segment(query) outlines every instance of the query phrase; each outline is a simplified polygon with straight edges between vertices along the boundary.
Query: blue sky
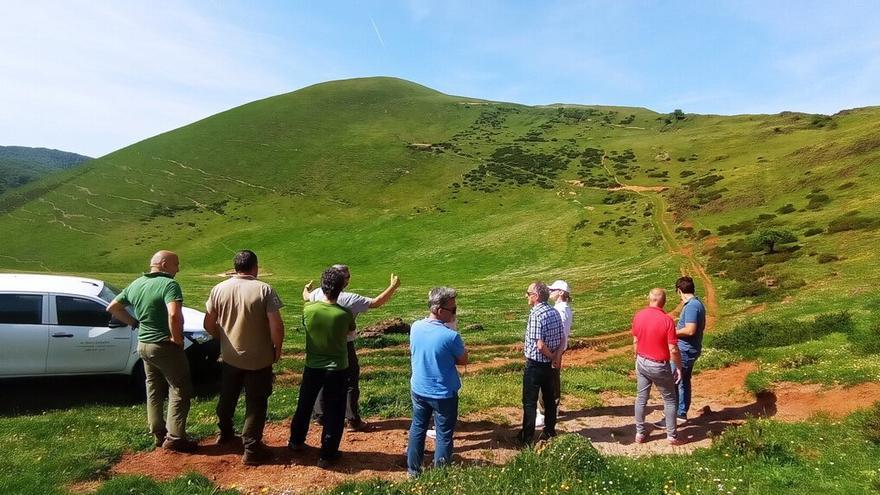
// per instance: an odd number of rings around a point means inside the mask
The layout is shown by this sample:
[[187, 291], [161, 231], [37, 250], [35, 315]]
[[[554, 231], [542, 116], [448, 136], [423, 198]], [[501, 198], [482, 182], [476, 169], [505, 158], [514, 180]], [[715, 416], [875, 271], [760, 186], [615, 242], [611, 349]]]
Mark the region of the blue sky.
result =
[[451, 94], [531, 104], [566, 103], [642, 106], [665, 113], [677, 108], [696, 113], [773, 113], [785, 110], [830, 113], [846, 108], [880, 104], [880, 2], [745, 1], [741, 2], [610, 1], [392, 1], [138, 2], [44, 1], [0, 3], [4, 26], [0, 33], [0, 144], [52, 147], [97, 156], [240, 104], [327, 80], [385, 74], [408, 79]]

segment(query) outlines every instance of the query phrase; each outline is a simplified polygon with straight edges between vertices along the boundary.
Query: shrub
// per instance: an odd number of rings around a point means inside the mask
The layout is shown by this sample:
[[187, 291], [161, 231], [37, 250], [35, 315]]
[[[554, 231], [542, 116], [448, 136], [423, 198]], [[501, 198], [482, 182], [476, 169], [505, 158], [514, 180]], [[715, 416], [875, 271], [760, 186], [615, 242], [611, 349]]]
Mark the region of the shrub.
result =
[[875, 322], [866, 326], [857, 328], [848, 336], [850, 341], [858, 352], [865, 354], [880, 354], [880, 322]]
[[763, 229], [756, 234], [751, 240], [751, 241], [756, 248], [761, 248], [765, 249], [767, 253], [773, 254], [777, 245], [795, 242], [797, 241], [797, 237], [791, 232], [787, 230], [777, 229]]
[[813, 227], [815, 228], [810, 228], [805, 231], [804, 234], [805, 237], [811, 237], [820, 234], [825, 231], [823, 230], [825, 229]]
[[812, 193], [807, 195], [809, 201], [806, 208], [812, 210], [819, 209], [830, 202], [831, 198], [827, 195], [818, 193]]
[[553, 439], [546, 448], [540, 451], [540, 456], [549, 460], [556, 466], [579, 475], [586, 475], [602, 471], [606, 466], [606, 462], [588, 439], [580, 435], [562, 435]]
[[840, 257], [836, 255], [828, 253], [819, 254], [817, 260], [819, 264], [824, 264], [841, 260]]
[[874, 403], [873, 407], [866, 412], [859, 422], [859, 426], [864, 435], [867, 440], [875, 444], [880, 444], [880, 401]]
[[728, 297], [735, 298], [749, 298], [758, 297], [768, 293], [770, 289], [763, 282], [757, 281], [744, 281], [746, 282], [741, 282], [733, 286], [728, 292]]
[[834, 332], [840, 332], [850, 335], [854, 332], [855, 327], [851, 316], [845, 311], [819, 315], [811, 322], [804, 322], [796, 320], [762, 320], [752, 319], [741, 323], [729, 331], [718, 335], [714, 338], [713, 345], [718, 348], [733, 351], [746, 351], [772, 347], [781, 347], [793, 344], [817, 339]]
[[827, 229], [828, 233], [832, 233], [855, 230], [868, 229], [873, 229], [880, 225], [880, 221], [876, 218], [866, 217], [850, 213], [837, 218], [831, 221]]
[[818, 355], [803, 353], [798, 353], [784, 358], [779, 362], [779, 366], [785, 369], [795, 369], [817, 363], [820, 359]]
[[776, 439], [772, 433], [765, 428], [767, 420], [750, 420], [738, 428], [728, 430], [714, 441], [712, 448], [726, 456], [737, 458], [742, 457], [755, 461], [760, 461], [783, 465], [798, 464], [800, 460], [790, 443]]
[[797, 210], [796, 209], [793, 204], [790, 203], [783, 206], [776, 210], [778, 213], [783, 214], [788, 214], [793, 212]]

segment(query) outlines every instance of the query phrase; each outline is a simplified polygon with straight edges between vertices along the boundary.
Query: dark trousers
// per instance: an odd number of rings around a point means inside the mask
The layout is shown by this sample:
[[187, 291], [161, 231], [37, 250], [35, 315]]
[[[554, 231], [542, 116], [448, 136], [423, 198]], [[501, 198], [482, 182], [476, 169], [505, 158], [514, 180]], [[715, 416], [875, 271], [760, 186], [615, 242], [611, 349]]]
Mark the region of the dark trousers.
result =
[[[561, 401], [561, 370], [557, 368], [552, 368], [553, 374], [553, 381], [554, 393], [553, 400], [555, 401], [557, 408], [557, 413], [558, 413], [560, 401]], [[541, 413], [544, 414], [545, 408], [545, 398], [543, 392], [539, 391], [539, 396], [538, 407]]]
[[347, 370], [329, 370], [305, 367], [303, 374], [296, 411], [291, 422], [290, 445], [300, 445], [304, 444], [309, 428], [313, 406], [318, 395], [323, 390], [324, 401], [323, 426], [321, 441], [320, 458], [328, 460], [334, 459], [338, 454], [339, 445], [341, 441], [344, 423], [344, 405]]
[[[522, 430], [520, 434], [520, 440], [526, 444], [532, 444], [534, 435], [539, 390], [546, 397], [555, 397], [554, 386], [554, 370], [550, 363], [544, 363], [528, 359], [524, 370], [522, 396], [523, 412]], [[555, 429], [557, 412], [556, 400], [547, 400], [545, 404], [545, 423], [542, 438], [548, 438], [556, 435]]]
[[[351, 422], [356, 423], [362, 422], [359, 411], [359, 401], [360, 391], [359, 386], [360, 372], [360, 368], [354, 342], [347, 342], [348, 358], [348, 364], [346, 382], [345, 413], [345, 419]], [[317, 420], [323, 419], [323, 412], [325, 407], [323, 395], [323, 391], [320, 391], [314, 405], [313, 418]]]
[[216, 410], [220, 432], [224, 435], [234, 435], [233, 417], [242, 389], [245, 391], [245, 419], [242, 434], [242, 439], [245, 451], [251, 450], [261, 444], [267, 412], [268, 399], [272, 392], [273, 374], [271, 366], [257, 370], [248, 370], [239, 368], [223, 363], [221, 374], [221, 389]]

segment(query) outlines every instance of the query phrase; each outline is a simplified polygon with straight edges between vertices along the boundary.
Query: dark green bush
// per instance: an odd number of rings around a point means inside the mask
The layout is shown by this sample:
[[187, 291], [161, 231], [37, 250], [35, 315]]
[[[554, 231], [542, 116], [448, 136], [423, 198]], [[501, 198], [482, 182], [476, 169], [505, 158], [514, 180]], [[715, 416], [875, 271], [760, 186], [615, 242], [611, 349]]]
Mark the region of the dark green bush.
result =
[[790, 203], [783, 206], [776, 210], [778, 213], [783, 214], [788, 214], [793, 212], [797, 210], [796, 209], [793, 204]]
[[733, 351], [748, 351], [762, 348], [781, 347], [793, 344], [817, 339], [834, 332], [840, 332], [850, 335], [855, 331], [855, 324], [847, 311], [819, 315], [811, 322], [805, 322], [791, 319], [781, 320], [764, 320], [752, 319], [741, 323], [729, 331], [716, 336], [713, 341], [713, 347]]
[[715, 441], [712, 448], [726, 456], [737, 458], [741, 457], [753, 460], [783, 465], [797, 464], [801, 462], [791, 443], [777, 439], [764, 427], [764, 423], [760, 420], [750, 420], [738, 428], [728, 430]]
[[873, 229], [880, 226], [880, 219], [869, 217], [860, 216], [857, 214], [846, 214], [830, 222], [827, 230], [829, 233], [833, 233], [846, 231], [866, 229]]
[[819, 209], [830, 202], [831, 198], [825, 194], [815, 193], [807, 194], [807, 198], [810, 198], [806, 209], [814, 210]]
[[840, 260], [840, 257], [836, 255], [828, 253], [819, 254], [817, 259], [818, 263], [823, 264], [834, 262]]
[[880, 401], [874, 403], [873, 407], [867, 411], [863, 417], [859, 421], [860, 428], [866, 439], [874, 444], [880, 444]]
[[857, 350], [863, 354], [880, 354], [880, 322], [875, 322], [869, 325], [857, 328], [848, 336], [850, 341]]
[[761, 296], [767, 294], [770, 290], [765, 283], [758, 281], [745, 281], [737, 284], [728, 290], [728, 297], [733, 298], [752, 298]]
[[540, 456], [549, 460], [555, 465], [582, 476], [600, 472], [606, 467], [606, 462], [588, 439], [580, 435], [562, 435], [553, 439], [546, 448], [540, 451]]
[[810, 228], [805, 231], [804, 234], [805, 237], [809, 237], [814, 236], [820, 234], [824, 232], [824, 230], [825, 229], [813, 227], [815, 228]]

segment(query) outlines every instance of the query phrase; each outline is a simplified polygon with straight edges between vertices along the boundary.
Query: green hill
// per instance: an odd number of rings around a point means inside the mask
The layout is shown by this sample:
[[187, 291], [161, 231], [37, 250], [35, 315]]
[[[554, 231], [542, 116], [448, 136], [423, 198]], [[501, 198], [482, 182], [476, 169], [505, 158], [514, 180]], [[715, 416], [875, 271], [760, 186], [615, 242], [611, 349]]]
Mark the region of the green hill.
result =
[[55, 171], [72, 168], [92, 158], [81, 155], [53, 149], [16, 146], [0, 146], [0, 194], [8, 190], [28, 183]]
[[[260, 255], [261, 277], [273, 284], [287, 304], [283, 312], [287, 331], [268, 416], [276, 426], [294, 414], [304, 353], [298, 292], [329, 263], [345, 262], [353, 266], [352, 290], [376, 295], [395, 271], [404, 283], [387, 306], [359, 317], [361, 328], [392, 315], [411, 320], [424, 315], [427, 288], [442, 284], [459, 288], [458, 315], [471, 360], [459, 408], [462, 415], [478, 412], [498, 427], [480, 440], [479, 466], [434, 470], [412, 482], [365, 481], [340, 485], [333, 493], [463, 492], [506, 493], [522, 489], [550, 493], [705, 493], [718, 490], [734, 493], [863, 493], [880, 486], [875, 466], [880, 407], [839, 420], [821, 415], [797, 424], [759, 418], [712, 437], [712, 447], [687, 454], [625, 458], [633, 434], [630, 427], [594, 427], [594, 413], [629, 416], [631, 406], [606, 405], [606, 397], [635, 394], [627, 326], [650, 286], [671, 287], [681, 272], [699, 277], [697, 290], [707, 303], [712, 327], [696, 371], [715, 370], [718, 378], [732, 362], [744, 365], [715, 389], [701, 385], [699, 400], [730, 394], [742, 386], [761, 395], [710, 413], [693, 411], [710, 436], [759, 410], [777, 385], [802, 385], [806, 398], [821, 386], [856, 385], [869, 399], [880, 374], [880, 302], [877, 245], [880, 240], [880, 108], [861, 108], [828, 116], [793, 113], [728, 116], [656, 113], [642, 108], [572, 105], [528, 106], [451, 96], [400, 79], [370, 78], [324, 83], [238, 107], [33, 182], [0, 196], [1, 269], [85, 273], [122, 285], [129, 282], [158, 248], [175, 249], [182, 257], [181, 281], [187, 306], [199, 307], [237, 249], [252, 248]], [[0, 462], [0, 492], [43, 493], [78, 491], [77, 482], [104, 483], [98, 493], [217, 491], [209, 480], [190, 475], [159, 485], [143, 477], [120, 476], [110, 468], [124, 453], [149, 449], [142, 407], [116, 400], [113, 388], [87, 383], [88, 393], [52, 379], [45, 391], [27, 384], [6, 394], [13, 398], [0, 421], [11, 448]], [[581, 437], [565, 437], [538, 451], [526, 450], [504, 467], [492, 467], [502, 433], [513, 432], [521, 402], [522, 352], [510, 344], [521, 341], [527, 309], [522, 291], [534, 279], [565, 279], [573, 286], [573, 343], [563, 374], [565, 419], [583, 436], [610, 434], [611, 455], [600, 455]], [[402, 418], [410, 413], [410, 357], [403, 344], [406, 334], [359, 340], [361, 367], [361, 408], [366, 418]], [[215, 399], [210, 395], [195, 399], [187, 428], [202, 440], [216, 434]], [[361, 443], [348, 458], [395, 456]], [[403, 427], [380, 421], [375, 436]], [[403, 476], [396, 456], [384, 475]], [[252, 471], [263, 488], [265, 472]], [[43, 456], [50, 443], [58, 455]]]
[[[823, 307], [857, 305], [866, 311], [880, 302], [868, 289], [876, 282], [877, 205], [880, 108], [864, 108], [827, 116], [799, 114], [719, 116], [657, 113], [639, 108], [569, 105], [533, 107], [450, 96], [397, 78], [371, 78], [329, 82], [247, 104], [146, 140], [2, 197], [0, 226], [8, 236], [0, 262], [7, 269], [127, 273], [141, 269], [148, 255], [161, 247], [178, 250], [189, 275], [212, 275], [227, 269], [232, 251], [249, 246], [262, 255], [264, 270], [286, 280], [309, 280], [326, 264], [343, 260], [355, 266], [365, 287], [379, 287], [392, 269], [416, 287], [444, 283], [472, 288], [489, 301], [519, 304], [507, 294], [533, 277], [568, 277], [598, 317], [609, 316], [609, 326], [626, 323], [616, 303], [635, 307], [647, 285], [668, 284], [692, 257], [707, 267], [718, 288], [722, 314], [735, 314], [759, 302], [778, 302], [781, 309], [816, 311], [809, 301], [820, 297]], [[754, 240], [763, 230], [788, 230], [797, 240], [765, 254]], [[663, 193], [607, 191], [619, 184], [668, 187]]]

